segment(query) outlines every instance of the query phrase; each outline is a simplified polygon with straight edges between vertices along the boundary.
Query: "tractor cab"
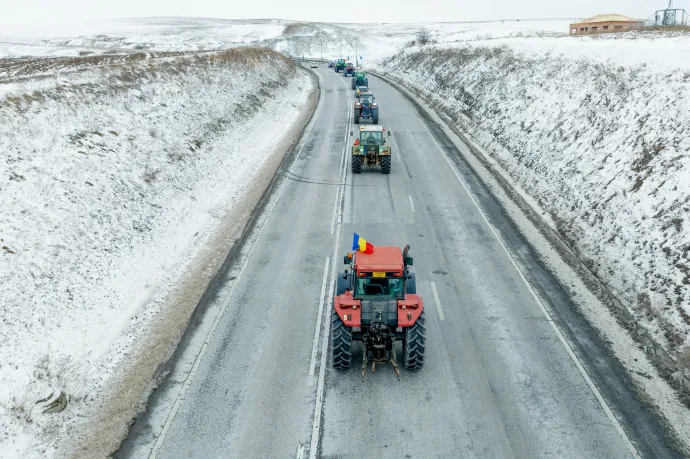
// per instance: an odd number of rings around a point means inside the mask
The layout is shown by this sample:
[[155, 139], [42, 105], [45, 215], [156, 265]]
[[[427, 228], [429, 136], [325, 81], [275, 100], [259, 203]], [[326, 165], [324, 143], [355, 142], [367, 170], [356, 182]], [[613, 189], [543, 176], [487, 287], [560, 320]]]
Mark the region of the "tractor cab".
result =
[[375, 98], [373, 94], [369, 92], [361, 92], [359, 97], [359, 101], [358, 103], [363, 106], [367, 106], [376, 105], [375, 100]]
[[364, 131], [363, 129], [360, 133], [360, 145], [367, 146], [380, 146], [386, 143], [386, 141], [383, 135], [383, 131], [374, 131], [370, 130]]

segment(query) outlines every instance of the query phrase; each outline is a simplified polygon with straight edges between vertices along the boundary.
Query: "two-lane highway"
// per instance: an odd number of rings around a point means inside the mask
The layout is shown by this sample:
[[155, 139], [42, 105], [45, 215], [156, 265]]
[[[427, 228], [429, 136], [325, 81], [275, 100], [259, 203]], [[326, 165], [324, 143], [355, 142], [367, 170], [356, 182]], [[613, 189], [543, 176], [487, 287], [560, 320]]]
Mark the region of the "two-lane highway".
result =
[[[529, 249], [491, 197], [452, 156], [452, 149], [404, 96], [382, 81], [370, 75], [370, 86], [381, 106], [381, 123], [392, 131], [393, 167], [389, 176], [372, 169], [353, 176], [349, 166], [352, 96], [349, 79], [328, 69], [318, 69], [322, 84], [320, 105], [288, 173], [276, 191], [239, 275], [220, 280], [232, 293], [215, 301], [225, 301], [225, 307], [201, 351], [189, 349], [195, 363], [175, 385], [176, 391], [156, 391], [150, 411], [142, 415], [117, 457], [198, 458], [447, 458], [597, 458], [672, 457], [658, 428], [644, 432], [625, 416], [639, 412], [644, 423], [657, 421], [630, 395], [610, 401], [606, 374], [590, 375], [579, 351], [560, 327], [555, 303], [568, 303], [567, 294], [536, 260], [528, 266], [514, 254], [529, 254]], [[425, 299], [427, 326], [426, 367], [418, 373], [403, 370], [400, 382], [386, 365], [361, 378], [361, 348], [349, 372], [335, 371], [329, 364], [330, 313], [335, 276], [342, 268], [342, 255], [348, 251], [355, 231], [375, 245], [411, 245], [419, 292]], [[593, 358], [615, 368], [604, 350]]]

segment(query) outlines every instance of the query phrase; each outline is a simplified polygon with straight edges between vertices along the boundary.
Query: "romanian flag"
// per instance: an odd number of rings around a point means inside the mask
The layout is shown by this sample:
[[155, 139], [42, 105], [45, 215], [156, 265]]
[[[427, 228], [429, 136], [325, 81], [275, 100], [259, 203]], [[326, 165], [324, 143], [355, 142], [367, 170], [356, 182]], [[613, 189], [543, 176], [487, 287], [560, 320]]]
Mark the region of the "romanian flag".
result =
[[353, 245], [352, 250], [355, 251], [359, 250], [364, 253], [368, 254], [372, 254], [374, 251], [374, 246], [362, 238], [356, 233], [354, 233]]

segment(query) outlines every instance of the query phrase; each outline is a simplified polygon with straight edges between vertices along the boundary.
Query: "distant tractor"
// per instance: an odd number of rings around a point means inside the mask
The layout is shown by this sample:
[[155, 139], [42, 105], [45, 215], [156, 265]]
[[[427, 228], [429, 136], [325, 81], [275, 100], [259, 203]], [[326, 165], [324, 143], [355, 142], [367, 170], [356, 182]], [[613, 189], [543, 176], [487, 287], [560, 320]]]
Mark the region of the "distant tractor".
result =
[[346, 60], [341, 58], [336, 60], [335, 68], [334, 69], [336, 73], [338, 73], [344, 71], [346, 67]]
[[[381, 174], [390, 174], [391, 170], [391, 147], [387, 145], [384, 136], [385, 128], [378, 126], [367, 125], [369, 126], [360, 126], [360, 136], [355, 142], [352, 148], [352, 173], [361, 173], [364, 164], [371, 168], [381, 165]], [[387, 134], [390, 135], [390, 130]]]
[[402, 341], [402, 357], [404, 368], [414, 371], [423, 369], [425, 357], [426, 328], [423, 299], [416, 293], [415, 275], [408, 268], [413, 265], [413, 259], [408, 255], [409, 245], [402, 250], [398, 247], [378, 246], [373, 247], [373, 252], [367, 253], [358, 250], [345, 256], [343, 261], [351, 268], [338, 274], [337, 290], [333, 305], [331, 330], [332, 334], [331, 358], [333, 367], [339, 370], [347, 370], [352, 366], [353, 343], [360, 340], [364, 346], [362, 372], [363, 377], [368, 363], [372, 362], [372, 373], [378, 363], [390, 363], [400, 378], [394, 346], [395, 341]]
[[374, 125], [379, 123], [379, 108], [377, 103], [373, 94], [368, 92], [363, 92], [359, 94], [358, 98], [355, 102], [353, 113], [354, 117], [354, 123], [359, 124], [361, 120], [365, 120], [370, 119]]
[[358, 70], [354, 72], [354, 76], [352, 82], [352, 89], [354, 90], [359, 86], [364, 86], [368, 87], [368, 79], [366, 75], [366, 71]]
[[344, 72], [344, 76], [350, 76], [350, 77], [354, 76], [355, 71], [355, 67], [354, 63], [348, 62], [346, 65], [345, 71]]

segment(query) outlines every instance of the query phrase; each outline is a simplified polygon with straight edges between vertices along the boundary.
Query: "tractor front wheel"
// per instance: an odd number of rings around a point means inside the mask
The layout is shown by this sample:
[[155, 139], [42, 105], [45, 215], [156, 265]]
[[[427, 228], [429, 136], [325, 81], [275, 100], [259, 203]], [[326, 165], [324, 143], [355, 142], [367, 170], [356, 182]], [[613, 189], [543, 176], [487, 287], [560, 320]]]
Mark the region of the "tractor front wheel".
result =
[[381, 169], [381, 173], [386, 174], [390, 174], [391, 168], [391, 157], [389, 156], [381, 156], [380, 159]]
[[331, 344], [332, 348], [332, 363], [333, 367], [339, 370], [346, 370], [350, 368], [352, 361], [352, 329], [344, 324], [334, 309], [332, 309], [332, 340]]
[[426, 330], [425, 319], [425, 313], [422, 311], [416, 323], [413, 326], [405, 328], [403, 340], [403, 362], [406, 369], [413, 371], [420, 370], [424, 367]]
[[353, 173], [360, 173], [362, 168], [363, 158], [362, 156], [356, 155], [352, 157], [352, 169]]

